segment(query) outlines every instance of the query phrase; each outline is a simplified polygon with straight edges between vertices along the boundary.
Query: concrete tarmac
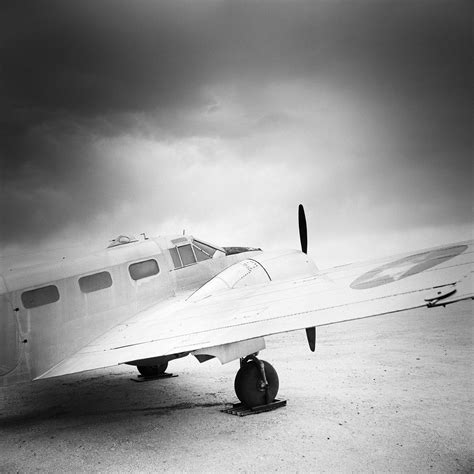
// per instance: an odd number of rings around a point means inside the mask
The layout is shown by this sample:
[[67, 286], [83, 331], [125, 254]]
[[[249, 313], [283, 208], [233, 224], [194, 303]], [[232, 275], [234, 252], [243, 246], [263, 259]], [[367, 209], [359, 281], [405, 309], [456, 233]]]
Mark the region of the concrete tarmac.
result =
[[303, 331], [268, 337], [266, 350], [259, 355], [277, 368], [280, 379], [279, 398], [288, 399], [288, 405], [275, 411], [241, 418], [219, 412], [228, 403], [236, 402], [232, 384], [238, 367], [238, 361], [222, 366], [214, 360], [201, 364], [191, 357], [172, 362], [167, 370], [180, 376], [138, 384], [129, 379], [137, 374], [133, 367], [121, 366], [0, 389], [0, 472], [268, 472], [472, 472], [474, 468], [473, 409], [473, 302], [464, 302], [445, 308], [424, 309], [318, 328], [316, 353], [309, 352]]

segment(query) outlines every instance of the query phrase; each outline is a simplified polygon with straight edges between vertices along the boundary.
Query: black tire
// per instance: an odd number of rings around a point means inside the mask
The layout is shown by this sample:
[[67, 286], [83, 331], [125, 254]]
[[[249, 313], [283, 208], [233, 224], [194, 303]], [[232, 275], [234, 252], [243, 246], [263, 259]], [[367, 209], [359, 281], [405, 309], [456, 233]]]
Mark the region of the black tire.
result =
[[[246, 406], [250, 408], [261, 405], [267, 404], [266, 390], [262, 390], [261, 384], [262, 378], [260, 369], [255, 362], [251, 361], [244, 364], [239, 370], [236, 375], [234, 384], [235, 392], [239, 400]], [[267, 362], [262, 360], [264, 364], [266, 377], [268, 384], [268, 403], [273, 402], [278, 392], [279, 386], [279, 381], [277, 373], [273, 366]]]
[[164, 362], [166, 363], [160, 365], [146, 366], [137, 366], [137, 368], [140, 374], [145, 377], [154, 377], [164, 373], [166, 370], [168, 366], [168, 362]]

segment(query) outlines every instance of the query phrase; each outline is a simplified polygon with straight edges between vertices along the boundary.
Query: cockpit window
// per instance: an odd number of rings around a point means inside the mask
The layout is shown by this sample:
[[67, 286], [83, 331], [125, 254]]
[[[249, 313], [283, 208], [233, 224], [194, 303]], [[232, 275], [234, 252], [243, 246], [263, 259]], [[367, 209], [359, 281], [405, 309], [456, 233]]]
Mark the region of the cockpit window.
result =
[[193, 250], [190, 244], [186, 245], [184, 245], [179, 247], [179, 253], [181, 257], [182, 262], [184, 266], [190, 265], [194, 263], [196, 263], [196, 258], [193, 252]]
[[[205, 255], [209, 258], [212, 258], [215, 253], [218, 250], [202, 242], [195, 240], [194, 239], [193, 244], [195, 248], [195, 252], [197, 249], [196, 258], [198, 254]], [[202, 258], [203, 260], [206, 258]]]
[[[214, 256], [219, 249], [213, 247], [208, 244], [193, 239], [191, 245], [187, 239], [180, 238], [171, 241], [177, 245], [169, 250], [175, 269], [178, 269], [195, 263], [214, 258]], [[183, 243], [183, 239], [186, 243], [183, 245], [178, 245]], [[226, 255], [221, 251], [221, 255]]]
[[189, 265], [196, 263], [196, 259], [194, 255], [193, 250], [190, 244], [186, 244], [178, 247], [174, 247], [169, 249], [170, 254], [172, 258], [175, 269], [178, 269], [183, 267]]
[[198, 262], [200, 262], [211, 258], [211, 256], [202, 250], [198, 247], [197, 246], [193, 246], [195, 255]]
[[178, 253], [178, 249], [175, 247], [169, 249], [173, 262], [175, 268], [179, 268], [182, 267], [182, 263]]

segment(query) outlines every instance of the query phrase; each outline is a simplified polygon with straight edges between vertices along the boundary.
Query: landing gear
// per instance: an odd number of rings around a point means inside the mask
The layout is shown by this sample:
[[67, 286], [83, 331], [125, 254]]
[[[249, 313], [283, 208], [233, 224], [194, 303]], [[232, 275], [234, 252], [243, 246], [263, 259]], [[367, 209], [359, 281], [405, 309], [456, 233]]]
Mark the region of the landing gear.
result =
[[249, 408], [270, 404], [274, 401], [279, 389], [279, 381], [277, 373], [271, 364], [263, 360], [258, 359], [255, 355], [251, 355], [241, 360], [241, 367], [237, 373], [235, 379], [234, 386], [236, 394], [242, 404]]
[[142, 366], [138, 365], [137, 368], [140, 373], [143, 377], [149, 378], [152, 377], [156, 377], [162, 374], [164, 374], [168, 366], [168, 362], [166, 362], [160, 365], [144, 366]]

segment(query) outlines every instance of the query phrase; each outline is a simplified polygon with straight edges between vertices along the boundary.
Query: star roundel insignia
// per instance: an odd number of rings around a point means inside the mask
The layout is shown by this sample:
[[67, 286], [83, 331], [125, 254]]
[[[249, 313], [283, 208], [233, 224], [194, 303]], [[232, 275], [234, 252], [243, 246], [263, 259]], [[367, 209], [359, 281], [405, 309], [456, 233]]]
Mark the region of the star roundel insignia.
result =
[[469, 247], [466, 245], [456, 245], [437, 249], [408, 256], [392, 262], [385, 264], [367, 272], [356, 279], [349, 285], [353, 289], [365, 289], [372, 288], [391, 283], [422, 272], [457, 256], [464, 252]]

